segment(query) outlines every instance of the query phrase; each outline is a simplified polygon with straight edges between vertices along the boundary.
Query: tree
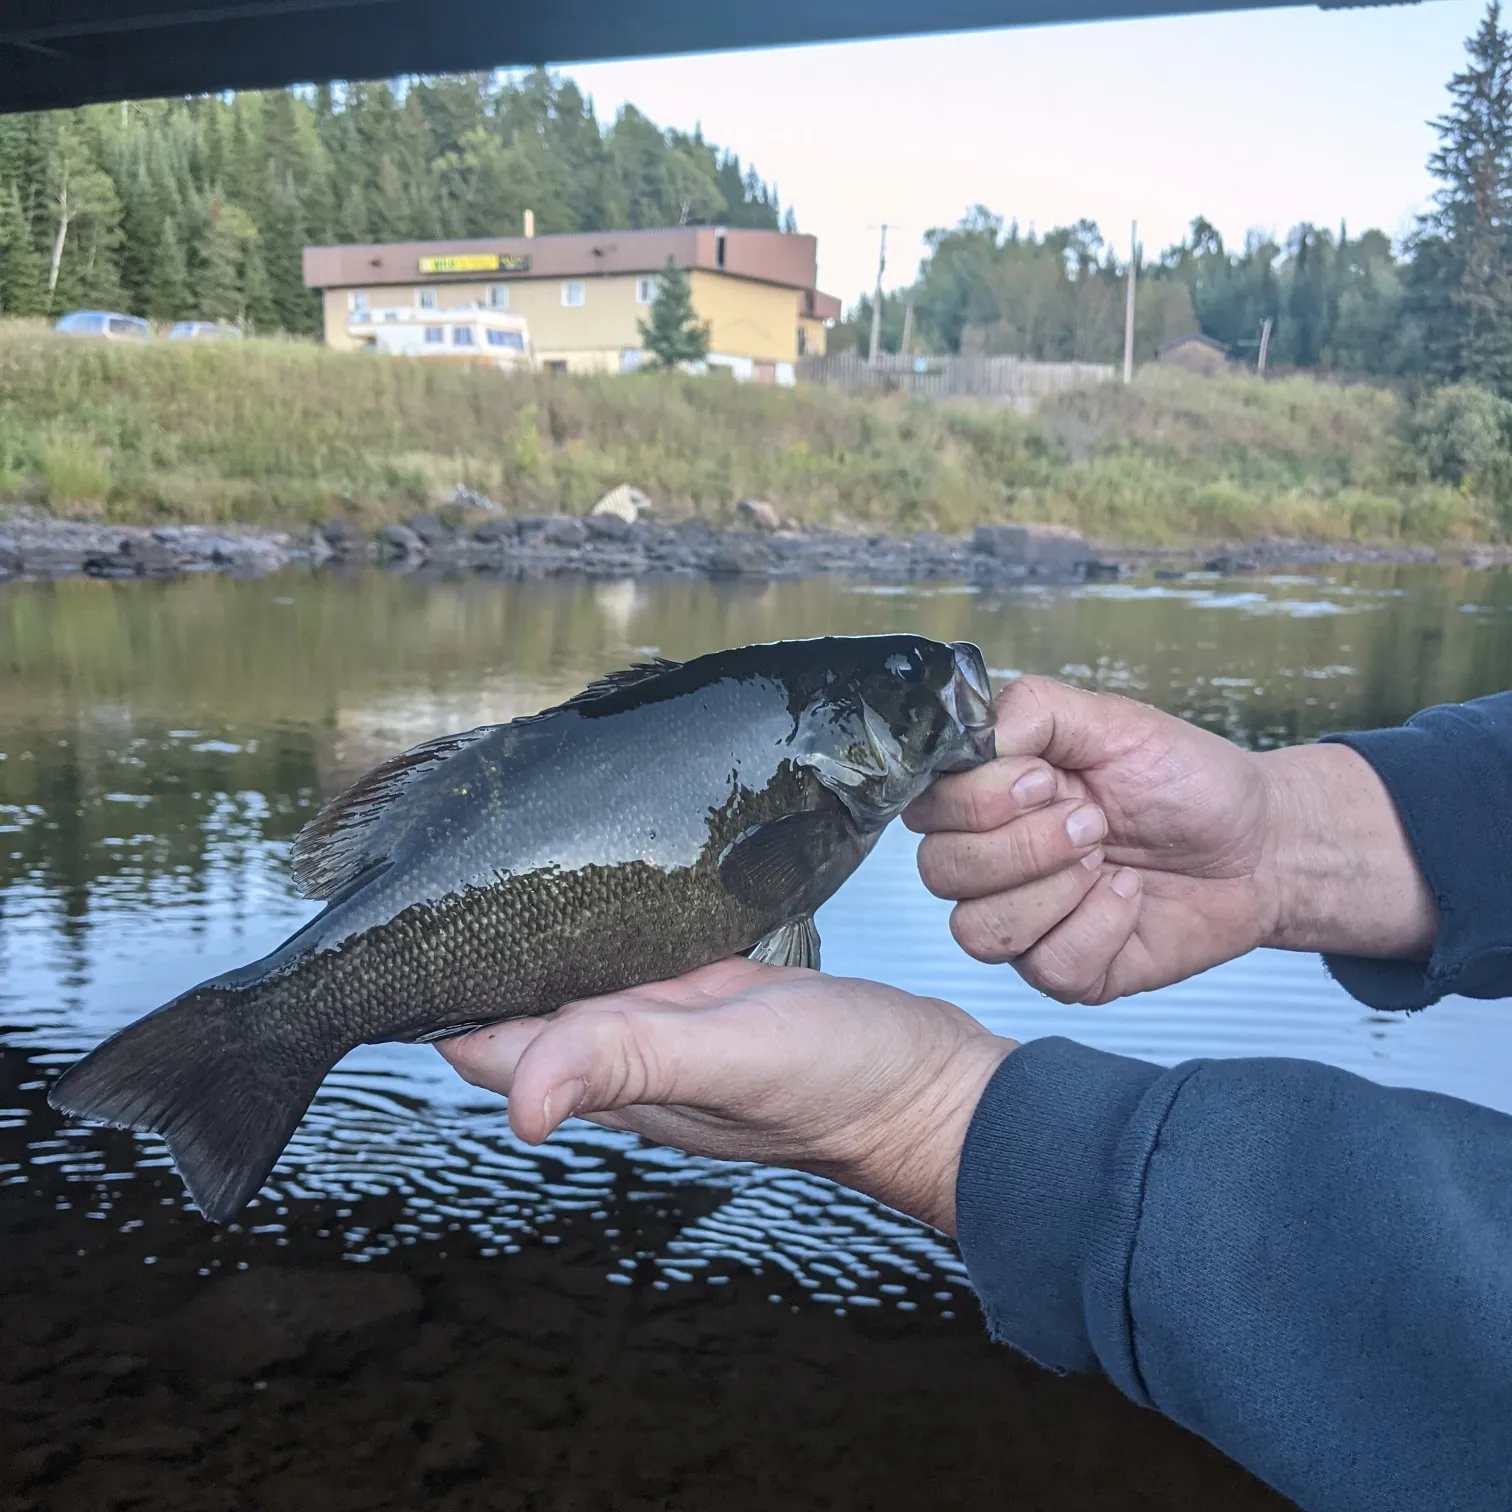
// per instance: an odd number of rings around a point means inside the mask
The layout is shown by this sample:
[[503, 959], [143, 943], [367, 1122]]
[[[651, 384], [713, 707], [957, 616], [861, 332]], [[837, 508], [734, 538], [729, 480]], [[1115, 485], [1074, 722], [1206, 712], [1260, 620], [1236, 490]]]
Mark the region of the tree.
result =
[[159, 238], [146, 311], [151, 318], [162, 321], [175, 321], [186, 317], [189, 305], [189, 284], [185, 253], [173, 217], [164, 218]]
[[669, 256], [660, 280], [649, 323], [638, 320], [637, 325], [644, 347], [652, 353], [658, 366], [667, 369], [702, 360], [708, 355], [710, 336], [709, 326], [698, 321], [693, 311], [690, 284], [686, 275]]
[[22, 212], [20, 199], [13, 186], [0, 186], [0, 313], [13, 316], [39, 315], [45, 313], [47, 307], [45, 263], [32, 240], [31, 231]]
[[1474, 381], [1512, 397], [1512, 174], [1512, 37], [1501, 27], [1499, 0], [1492, 0], [1475, 35], [1466, 42], [1468, 65], [1449, 82], [1450, 108], [1433, 123], [1440, 141], [1427, 166], [1440, 185], [1432, 212], [1423, 219], [1415, 242], [1410, 290], [1412, 312], [1423, 333], [1426, 364], [1440, 377]]

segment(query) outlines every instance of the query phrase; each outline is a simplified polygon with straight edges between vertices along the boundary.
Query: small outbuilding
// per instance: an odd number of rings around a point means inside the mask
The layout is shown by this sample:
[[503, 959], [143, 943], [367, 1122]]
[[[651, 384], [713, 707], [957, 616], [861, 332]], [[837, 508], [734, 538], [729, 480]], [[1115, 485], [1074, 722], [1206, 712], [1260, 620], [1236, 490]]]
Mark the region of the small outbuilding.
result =
[[1174, 367], [1203, 376], [1209, 376], [1225, 369], [1228, 361], [1228, 349], [1226, 345], [1200, 332], [1194, 332], [1166, 342], [1157, 350], [1156, 361], [1163, 366]]

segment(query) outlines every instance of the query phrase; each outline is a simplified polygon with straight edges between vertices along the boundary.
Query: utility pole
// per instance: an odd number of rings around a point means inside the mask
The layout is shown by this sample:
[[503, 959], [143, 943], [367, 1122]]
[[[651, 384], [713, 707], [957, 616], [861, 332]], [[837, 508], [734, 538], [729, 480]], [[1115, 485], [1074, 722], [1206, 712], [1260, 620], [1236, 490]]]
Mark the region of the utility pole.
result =
[[1123, 380], [1126, 385], [1132, 381], [1135, 322], [1137, 265], [1138, 257], [1137, 220], [1131, 224], [1131, 248], [1127, 280]]
[[1268, 354], [1268, 348], [1272, 331], [1273, 321], [1271, 317], [1267, 317], [1262, 324], [1257, 365], [1257, 375], [1262, 378], [1265, 372]]
[[868, 359], [869, 365], [875, 365], [879, 352], [883, 277], [886, 264], [886, 242], [888, 226], [884, 223], [881, 227], [881, 234], [878, 269], [874, 295]]

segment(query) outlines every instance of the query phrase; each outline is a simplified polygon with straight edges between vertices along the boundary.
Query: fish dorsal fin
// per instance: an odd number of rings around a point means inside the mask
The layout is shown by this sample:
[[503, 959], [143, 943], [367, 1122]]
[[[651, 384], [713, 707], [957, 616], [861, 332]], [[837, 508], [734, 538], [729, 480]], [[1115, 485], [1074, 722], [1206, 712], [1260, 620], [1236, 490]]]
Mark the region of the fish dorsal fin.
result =
[[499, 726], [485, 726], [432, 740], [397, 755], [368, 772], [344, 792], [324, 805], [296, 836], [292, 850], [293, 877], [303, 896], [318, 900], [328, 899], [370, 867], [386, 859], [393, 830], [380, 822], [412, 788], [450, 758], [497, 730]]
[[640, 689], [681, 667], [683, 663], [663, 658], [655, 657], [648, 661], [606, 674], [592, 682], [557, 708], [577, 709], [634, 689]]

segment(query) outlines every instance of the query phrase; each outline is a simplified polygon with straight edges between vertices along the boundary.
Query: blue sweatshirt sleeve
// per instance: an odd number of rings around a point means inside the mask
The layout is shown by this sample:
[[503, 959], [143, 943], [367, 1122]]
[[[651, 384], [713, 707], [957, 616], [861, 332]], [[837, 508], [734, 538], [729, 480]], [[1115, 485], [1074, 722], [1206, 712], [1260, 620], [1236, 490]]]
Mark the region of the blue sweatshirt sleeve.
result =
[[1440, 911], [1440, 929], [1431, 958], [1425, 961], [1380, 961], [1341, 956], [1324, 957], [1332, 974], [1354, 997], [1378, 1009], [1417, 1009], [1452, 993], [1485, 998], [1512, 996], [1512, 692], [1470, 702], [1424, 710], [1401, 727], [1328, 737], [1353, 748], [1369, 762], [1388, 789]]
[[1484, 1512], [1512, 1506], [1512, 1119], [1445, 1096], [1387, 1088], [1315, 1063], [1275, 1059], [1194, 1062], [1170, 1070], [1052, 1038], [1029, 1043], [1005, 1058], [979, 1104], [963, 1150], [956, 1195], [960, 1247], [993, 1334], [1056, 1370], [1104, 1372], [1127, 1395], [1195, 1431], [1310, 1512], [1378, 1512], [1382, 1507]]

